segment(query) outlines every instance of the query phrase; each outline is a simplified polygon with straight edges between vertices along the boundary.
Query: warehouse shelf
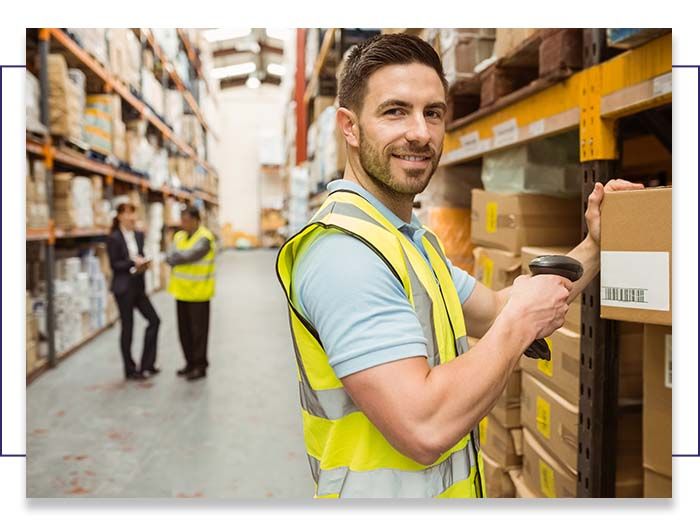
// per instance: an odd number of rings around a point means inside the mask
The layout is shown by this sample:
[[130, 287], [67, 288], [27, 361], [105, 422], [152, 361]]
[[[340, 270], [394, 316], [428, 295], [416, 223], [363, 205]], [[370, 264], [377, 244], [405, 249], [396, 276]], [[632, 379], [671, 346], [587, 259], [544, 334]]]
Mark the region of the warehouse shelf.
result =
[[502, 103], [486, 108], [453, 123], [446, 135], [442, 165], [453, 165], [476, 159], [486, 154], [529, 141], [584, 126], [581, 116], [586, 109], [599, 107], [598, 115], [587, 115], [594, 118], [616, 119], [642, 110], [665, 105], [671, 102], [671, 35], [667, 34], [640, 47], [626, 52], [607, 61], [579, 72], [563, 81], [547, 86], [540, 81], [513, 94]]
[[188, 36], [182, 28], [177, 28], [177, 33], [184, 47], [190, 63], [195, 70], [198, 77], [204, 81], [207, 91], [216, 105], [218, 105], [216, 100], [213, 96], [213, 92], [207, 79], [204, 75], [201, 68], [201, 64], [197, 54]]
[[304, 101], [305, 105], [308, 104], [312, 97], [319, 79], [320, 73], [327, 58], [334, 42], [337, 29], [335, 28], [328, 28], [325, 33], [320, 50], [315, 63], [313, 71], [306, 88], [304, 95]]
[[[75, 151], [68, 148], [58, 148], [54, 146], [49, 146], [55, 163], [81, 169], [135, 185], [142, 189], [173, 196], [180, 199], [191, 201], [196, 197], [214, 205], [218, 205], [217, 198], [202, 191], [196, 191], [194, 194], [167, 186], [157, 187], [150, 184], [148, 180], [138, 176], [116, 168], [108, 164], [88, 158]], [[26, 143], [26, 151], [38, 156], [45, 156], [47, 144], [39, 142], [27, 136]]]
[[143, 32], [149, 45], [157, 57], [163, 65], [171, 80], [183, 97], [192, 111], [206, 131], [211, 134], [218, 141], [218, 137], [209, 126], [206, 121], [202, 112], [189, 89], [184, 84], [173, 64], [169, 61], [165, 54], [155, 39], [154, 35], [150, 29], [137, 29], [136, 34]]
[[103, 81], [106, 87], [116, 93], [137, 111], [157, 129], [161, 132], [164, 138], [169, 140], [179, 148], [181, 152], [188, 156], [212, 174], [217, 175], [216, 171], [207, 161], [200, 159], [190, 145], [186, 144], [182, 139], [175, 135], [171, 129], [142, 101], [134, 95], [126, 85], [111, 75], [103, 65], [80, 46], [63, 30], [56, 28], [50, 28], [42, 31], [47, 31], [47, 35], [71, 54], [86, 67]]

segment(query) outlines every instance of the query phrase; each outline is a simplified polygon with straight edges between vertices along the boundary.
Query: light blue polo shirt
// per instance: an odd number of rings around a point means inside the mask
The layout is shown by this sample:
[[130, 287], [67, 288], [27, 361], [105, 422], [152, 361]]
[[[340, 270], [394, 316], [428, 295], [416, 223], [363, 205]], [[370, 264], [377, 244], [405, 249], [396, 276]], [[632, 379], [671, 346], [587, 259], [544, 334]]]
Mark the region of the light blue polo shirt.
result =
[[[292, 301], [297, 309], [316, 329], [334, 371], [339, 378], [371, 367], [405, 358], [419, 356], [427, 357], [426, 341], [419, 321], [405, 294], [403, 287], [385, 263], [363, 242], [341, 232], [330, 230], [317, 238], [304, 252], [294, 266], [292, 278]], [[345, 180], [336, 180], [327, 185], [328, 192], [344, 189], [353, 191], [364, 197], [415, 245], [427, 260], [421, 240], [425, 230], [414, 213], [410, 224], [405, 223], [374, 196], [356, 183]], [[466, 272], [448, 263], [462, 305], [468, 299], [476, 284], [475, 279]]]

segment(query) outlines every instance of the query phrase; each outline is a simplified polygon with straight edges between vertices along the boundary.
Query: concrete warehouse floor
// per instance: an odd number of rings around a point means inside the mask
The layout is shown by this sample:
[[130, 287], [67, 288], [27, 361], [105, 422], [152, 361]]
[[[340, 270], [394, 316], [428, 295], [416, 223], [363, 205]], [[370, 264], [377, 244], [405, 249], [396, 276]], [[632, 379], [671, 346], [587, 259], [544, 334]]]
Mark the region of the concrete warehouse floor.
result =
[[[313, 484], [304, 450], [295, 366], [284, 299], [274, 271], [275, 251], [225, 252], [218, 257], [217, 292], [212, 304], [209, 347], [210, 365], [207, 378], [192, 384], [174, 374], [184, 364], [178, 340], [174, 300], [164, 291], [151, 296], [161, 321], [157, 364], [162, 373], [144, 383], [124, 382], [118, 345], [119, 323], [27, 387], [27, 497], [103, 497], [310, 498], [313, 494]], [[139, 361], [145, 321], [136, 313], [133, 354]]]

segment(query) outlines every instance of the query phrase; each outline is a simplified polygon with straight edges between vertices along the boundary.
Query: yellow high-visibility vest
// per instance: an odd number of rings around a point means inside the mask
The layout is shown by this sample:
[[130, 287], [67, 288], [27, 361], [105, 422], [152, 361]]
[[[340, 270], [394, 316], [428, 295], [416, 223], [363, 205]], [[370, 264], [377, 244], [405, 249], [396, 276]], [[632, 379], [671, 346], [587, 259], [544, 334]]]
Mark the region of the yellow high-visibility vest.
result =
[[461, 439], [432, 465], [423, 465], [397, 451], [355, 404], [332, 369], [316, 330], [297, 310], [291, 299], [293, 270], [296, 261], [318, 236], [330, 229], [353, 236], [367, 245], [382, 259], [400, 282], [421, 323], [427, 340], [428, 362], [431, 367], [451, 360], [468, 350], [463, 313], [442, 246], [434, 233], [428, 231], [421, 241], [429, 260], [368, 201], [356, 193], [344, 190], [332, 193], [309, 223], [282, 246], [277, 259], [277, 272], [287, 298], [298, 374], [305, 444], [315, 485], [315, 497], [456, 497], [469, 498], [486, 496], [483, 484], [483, 463], [480, 455], [477, 428]]
[[204, 237], [210, 240], [210, 248], [205, 257], [195, 262], [172, 266], [168, 290], [177, 300], [189, 302], [201, 302], [208, 301], [213, 297], [215, 290], [215, 251], [214, 247], [215, 239], [212, 233], [205, 226], [200, 226], [189, 238], [184, 230], [178, 231], [173, 239], [176, 250], [186, 250], [192, 248], [198, 240]]

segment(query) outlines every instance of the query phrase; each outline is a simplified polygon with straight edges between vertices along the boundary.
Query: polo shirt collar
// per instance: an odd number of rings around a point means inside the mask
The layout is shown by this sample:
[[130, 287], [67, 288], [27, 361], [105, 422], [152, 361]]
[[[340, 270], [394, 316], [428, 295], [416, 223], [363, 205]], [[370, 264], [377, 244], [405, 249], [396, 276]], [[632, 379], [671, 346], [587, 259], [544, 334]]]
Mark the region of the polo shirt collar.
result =
[[412, 212], [411, 222], [407, 223], [400, 218], [371, 193], [358, 184], [349, 180], [341, 179], [332, 181], [327, 184], [327, 190], [331, 192], [340, 190], [351, 191], [358, 194], [367, 200], [395, 227], [399, 230], [407, 230], [411, 233], [415, 233], [418, 230], [424, 228], [416, 215]]

